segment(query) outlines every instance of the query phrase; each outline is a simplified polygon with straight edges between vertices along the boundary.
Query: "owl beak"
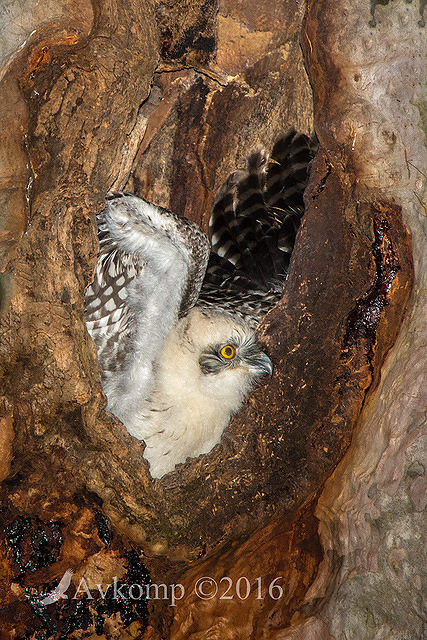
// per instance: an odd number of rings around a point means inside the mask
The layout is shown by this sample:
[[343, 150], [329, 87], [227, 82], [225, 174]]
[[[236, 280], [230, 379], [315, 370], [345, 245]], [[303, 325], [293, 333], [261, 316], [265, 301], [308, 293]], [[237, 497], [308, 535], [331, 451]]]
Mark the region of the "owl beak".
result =
[[271, 361], [269, 357], [265, 353], [261, 352], [259, 356], [251, 363], [250, 370], [253, 373], [260, 376], [267, 375], [272, 376], [273, 370], [273, 366]]

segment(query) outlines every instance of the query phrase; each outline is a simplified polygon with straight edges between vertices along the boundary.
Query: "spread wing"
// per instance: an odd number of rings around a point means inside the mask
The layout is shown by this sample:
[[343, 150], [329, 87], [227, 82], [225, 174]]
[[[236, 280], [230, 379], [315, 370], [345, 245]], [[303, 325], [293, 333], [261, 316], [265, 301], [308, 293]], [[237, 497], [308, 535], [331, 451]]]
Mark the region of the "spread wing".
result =
[[108, 399], [108, 408], [126, 422], [126, 410], [133, 411], [133, 405], [148, 397], [154, 377], [153, 369], [164, 342], [179, 317], [186, 315], [197, 300], [204, 276], [209, 255], [209, 243], [206, 235], [196, 224], [135, 196], [120, 194], [110, 194], [106, 207], [99, 217], [98, 223], [100, 251], [93, 283], [88, 287], [85, 297], [85, 319], [88, 330], [95, 342], [103, 374], [103, 386]]
[[307, 183], [309, 166], [317, 149], [318, 142], [292, 130], [277, 140], [269, 157], [262, 150], [256, 150], [248, 156], [246, 169], [234, 172], [219, 190], [214, 203], [209, 226], [212, 249], [198, 304], [205, 307], [219, 306], [242, 315], [255, 326], [264, 314], [280, 299], [297, 231], [304, 212], [303, 194]]

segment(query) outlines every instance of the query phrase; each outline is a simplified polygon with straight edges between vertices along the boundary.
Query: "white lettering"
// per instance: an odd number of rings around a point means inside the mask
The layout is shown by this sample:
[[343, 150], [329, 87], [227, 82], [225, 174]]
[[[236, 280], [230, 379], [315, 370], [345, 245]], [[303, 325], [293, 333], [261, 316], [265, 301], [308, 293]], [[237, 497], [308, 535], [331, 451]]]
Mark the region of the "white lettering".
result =
[[82, 588], [81, 592], [85, 592], [88, 599], [93, 599], [93, 597], [87, 585], [86, 581], [84, 577], [82, 577], [75, 593], [72, 599], [77, 599], [77, 597], [80, 592], [81, 586]]
[[[182, 584], [178, 583], [179, 584], [172, 584], [171, 587], [171, 606], [176, 606], [176, 602], [177, 600], [181, 600], [184, 596], [185, 592], [184, 586]], [[178, 588], [180, 589], [180, 593], [179, 597], [176, 593], [176, 589]]]

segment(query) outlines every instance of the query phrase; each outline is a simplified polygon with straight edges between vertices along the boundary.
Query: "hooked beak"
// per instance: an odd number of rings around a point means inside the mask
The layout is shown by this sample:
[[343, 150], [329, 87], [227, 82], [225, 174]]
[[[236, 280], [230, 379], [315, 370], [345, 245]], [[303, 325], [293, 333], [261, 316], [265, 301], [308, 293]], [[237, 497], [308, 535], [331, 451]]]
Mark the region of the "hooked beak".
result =
[[273, 371], [273, 366], [271, 361], [269, 357], [265, 353], [261, 352], [260, 356], [255, 359], [251, 364], [250, 369], [251, 372], [257, 375], [263, 376], [264, 375], [269, 375], [271, 378]]

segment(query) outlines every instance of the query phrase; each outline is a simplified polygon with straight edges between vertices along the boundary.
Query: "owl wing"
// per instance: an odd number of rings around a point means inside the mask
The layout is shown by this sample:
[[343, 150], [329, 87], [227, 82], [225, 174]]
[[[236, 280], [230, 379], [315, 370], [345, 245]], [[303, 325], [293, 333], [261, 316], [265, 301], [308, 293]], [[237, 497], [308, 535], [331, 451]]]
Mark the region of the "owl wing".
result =
[[269, 158], [263, 150], [256, 150], [248, 156], [245, 170], [240, 170], [233, 173], [219, 190], [212, 211], [209, 226], [212, 249], [198, 304], [209, 307], [218, 305], [242, 315], [255, 326], [266, 312], [280, 299], [297, 231], [304, 212], [303, 194], [307, 183], [309, 167], [317, 149], [317, 141], [292, 130], [277, 140]]
[[87, 288], [85, 296], [85, 319], [87, 328], [97, 347], [98, 358], [105, 376], [119, 370], [124, 358], [132, 337], [132, 316], [128, 304], [129, 287], [134, 278], [140, 275], [144, 266], [144, 261], [141, 255], [127, 253], [120, 248], [120, 244], [110, 236], [107, 221], [108, 217], [105, 209], [98, 217], [98, 235], [100, 250], [94, 280], [91, 285]]
[[107, 205], [98, 220], [100, 251], [93, 283], [88, 287], [85, 297], [85, 319], [87, 328], [96, 345], [103, 374], [103, 386], [108, 399], [108, 409], [126, 423], [126, 413], [134, 411], [134, 406], [149, 396], [153, 379], [153, 367], [167, 337], [179, 317], [184, 316], [197, 300], [204, 276], [209, 255], [209, 243], [205, 233], [195, 224], [162, 208], [131, 195], [111, 194], [108, 198]]

